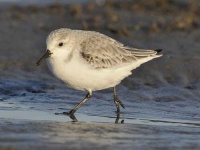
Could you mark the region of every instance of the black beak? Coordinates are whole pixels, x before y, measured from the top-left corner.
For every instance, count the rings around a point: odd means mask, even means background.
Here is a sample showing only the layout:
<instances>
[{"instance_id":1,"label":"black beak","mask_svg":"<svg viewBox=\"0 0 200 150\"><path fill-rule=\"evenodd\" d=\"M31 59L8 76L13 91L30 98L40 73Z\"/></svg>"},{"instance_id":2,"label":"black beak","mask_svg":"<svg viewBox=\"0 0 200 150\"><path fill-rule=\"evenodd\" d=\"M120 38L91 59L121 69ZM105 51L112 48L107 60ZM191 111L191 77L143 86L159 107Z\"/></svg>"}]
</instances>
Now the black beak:
<instances>
[{"instance_id":1,"label":"black beak","mask_svg":"<svg viewBox=\"0 0 200 150\"><path fill-rule=\"evenodd\" d=\"M49 58L52 53L51 54L50 50L47 50L43 56L37 61L36 65L39 66L40 64L43 60L44 59L48 58L48 56Z\"/></svg>"}]
</instances>

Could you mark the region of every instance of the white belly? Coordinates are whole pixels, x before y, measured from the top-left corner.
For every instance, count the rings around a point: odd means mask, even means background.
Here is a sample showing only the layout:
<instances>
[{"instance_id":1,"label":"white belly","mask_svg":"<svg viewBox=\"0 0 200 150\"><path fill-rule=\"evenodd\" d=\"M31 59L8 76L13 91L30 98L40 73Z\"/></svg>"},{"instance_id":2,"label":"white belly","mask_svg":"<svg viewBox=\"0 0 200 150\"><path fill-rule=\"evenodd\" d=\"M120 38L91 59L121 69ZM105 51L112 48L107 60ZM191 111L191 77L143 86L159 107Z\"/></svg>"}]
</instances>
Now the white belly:
<instances>
[{"instance_id":1,"label":"white belly","mask_svg":"<svg viewBox=\"0 0 200 150\"><path fill-rule=\"evenodd\" d=\"M51 71L55 76L61 80L68 86L78 90L92 90L90 91L100 90L108 88L113 87L121 82L122 79L131 74L131 68L133 68L129 66L117 69L95 69L91 68L88 64L77 62L72 59L70 62L66 63L61 62L56 60L56 61L52 59L49 59L48 64L48 66Z\"/></svg>"}]
</instances>

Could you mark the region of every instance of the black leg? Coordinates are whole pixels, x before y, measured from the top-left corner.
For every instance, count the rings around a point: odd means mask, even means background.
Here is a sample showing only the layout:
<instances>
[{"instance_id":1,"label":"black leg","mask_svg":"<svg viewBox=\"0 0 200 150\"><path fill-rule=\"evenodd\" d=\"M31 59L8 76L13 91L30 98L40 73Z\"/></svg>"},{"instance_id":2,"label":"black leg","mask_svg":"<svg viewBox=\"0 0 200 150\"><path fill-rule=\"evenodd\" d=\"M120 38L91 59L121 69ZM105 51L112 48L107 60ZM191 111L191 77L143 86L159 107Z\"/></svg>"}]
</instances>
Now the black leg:
<instances>
[{"instance_id":1,"label":"black leg","mask_svg":"<svg viewBox=\"0 0 200 150\"><path fill-rule=\"evenodd\" d=\"M122 102L118 99L116 90L116 86L112 89L114 89L114 102L117 108L117 113L121 112L120 111L120 107L119 107L121 104L121 107L125 108Z\"/></svg>"},{"instance_id":2,"label":"black leg","mask_svg":"<svg viewBox=\"0 0 200 150\"><path fill-rule=\"evenodd\" d=\"M75 116L74 113L87 101L92 97L92 92L90 91L88 91L88 93L84 99L70 111L68 112L58 113L54 113L57 115L62 114L67 115L74 121L72 122L77 122L78 121Z\"/></svg>"},{"instance_id":3,"label":"black leg","mask_svg":"<svg viewBox=\"0 0 200 150\"><path fill-rule=\"evenodd\" d=\"M63 112L64 114L71 115L75 113L82 105L92 97L92 95L89 91L88 93L84 99L70 111L68 112Z\"/></svg>"}]
</instances>

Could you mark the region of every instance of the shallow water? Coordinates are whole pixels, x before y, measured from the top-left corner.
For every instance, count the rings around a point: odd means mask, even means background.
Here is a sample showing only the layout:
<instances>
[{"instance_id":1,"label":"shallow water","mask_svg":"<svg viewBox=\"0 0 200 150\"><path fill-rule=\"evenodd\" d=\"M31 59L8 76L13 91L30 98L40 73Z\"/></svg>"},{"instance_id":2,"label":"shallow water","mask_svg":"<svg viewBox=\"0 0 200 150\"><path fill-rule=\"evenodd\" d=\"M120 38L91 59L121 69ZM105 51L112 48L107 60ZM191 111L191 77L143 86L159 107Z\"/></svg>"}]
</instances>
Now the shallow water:
<instances>
[{"instance_id":1,"label":"shallow water","mask_svg":"<svg viewBox=\"0 0 200 150\"><path fill-rule=\"evenodd\" d=\"M138 118L140 117L134 118L128 118L124 116L126 116L124 113L118 116L119 115L113 116L99 116L89 115L81 113L76 113L76 118L80 118L78 122L95 123L120 123L124 124L124 122L127 124L132 124L137 125L139 124L144 125L165 126L181 126L196 127L200 127L200 121L183 120L179 119L165 119L167 118L159 119L155 118L151 117L152 118ZM36 110L34 108L30 108L24 105L15 104L11 103L1 103L0 109L0 118L3 119L13 119L17 120L34 121L41 121L62 122L73 122L71 118L65 115L57 115L46 111Z\"/></svg>"},{"instance_id":2,"label":"shallow water","mask_svg":"<svg viewBox=\"0 0 200 150\"><path fill-rule=\"evenodd\" d=\"M2 134L0 136L0 143L1 147L13 147L19 149L27 149L28 145L35 149L41 148L54 149L64 149L68 148L83 149L81 148L90 149L124 149L154 149L158 148L167 149L199 149L200 145L199 141L200 137L200 123L199 118L200 114L200 103L198 99L179 99L173 96L175 88L171 87L174 90L170 92L170 87L164 87L164 89L159 89L149 88L148 91L155 97L148 100L141 92L146 88L142 87L134 92L123 85L119 86L119 96L127 108L121 110L119 118L116 113L116 109L112 97L112 90L94 92L94 96L85 104L79 109L75 116L80 121L74 124L69 116L61 115L55 115L55 112L69 111L73 107L81 100L85 93L66 88L61 82L49 80L45 81L39 80L18 80L5 80L1 82L1 92L3 88L1 96L0 109L0 129ZM162 98L163 93L156 93L163 90L169 92ZM176 93L185 91L179 89ZM79 145L76 146L77 140Z\"/></svg>"},{"instance_id":3,"label":"shallow water","mask_svg":"<svg viewBox=\"0 0 200 150\"><path fill-rule=\"evenodd\" d=\"M32 6L27 8L16 7L5 9L0 11L0 31L1 35L0 40L1 44L0 57L0 148L26 149L31 147L33 149L64 149L68 148L79 149L83 148L88 149L124 149L200 149L200 144L199 140L200 138L200 81L199 58L200 29L197 23L197 27L191 30L183 30L150 34L145 31L148 25L158 17L162 17L161 13L148 15L140 13L133 15L129 12L123 9L119 15L121 19L117 25L121 27L125 21L128 26L138 22L139 19L143 24L147 24L146 28L139 30L134 30L130 29L131 36L126 36L110 33L105 26L96 29L119 40L127 45L154 49L163 48L165 55L161 58L152 61L143 65L134 71L132 75L123 81L118 87L118 97L125 104L125 109L121 108L121 113L119 117L116 113L116 109L113 99L113 93L112 89L94 92L92 98L78 110L75 117L80 121L76 124L67 116L54 114L68 111L83 99L87 92L78 91L68 88L52 76L47 69L45 63L36 68L36 62L44 52L45 48L45 39L49 32L60 27L81 28L81 19L79 20L68 11L69 6L63 7L55 5L50 7L36 8ZM87 11L85 12L83 6L82 15L86 18L91 17ZM103 7L98 7L95 9L102 13ZM173 14L168 14L165 18L172 19ZM122 8L115 7L112 11ZM53 12L49 10L53 8Z\"/></svg>"},{"instance_id":4,"label":"shallow water","mask_svg":"<svg viewBox=\"0 0 200 150\"><path fill-rule=\"evenodd\" d=\"M157 89L151 88L141 87L134 91L125 87L121 85L118 89L119 89L119 96L125 105L125 109L121 108L121 116L128 119L137 118L146 118L155 120L170 119L178 119L182 122L181 120L196 121L200 120L200 104L199 99L194 96L190 99L183 98L183 92L185 96L195 95L190 92L190 91L183 89L176 88L172 86ZM47 82L40 81L28 80L22 79L24 80L2 80L0 88L2 92L1 99L1 103L13 103L12 107L21 110L25 109L21 106L26 106L26 109L35 110L42 111L54 114L55 112L59 112L68 111L81 101L81 99L85 96L85 92L82 92L67 88L65 85L57 81L45 81ZM78 112L91 116L101 116L110 118L114 118L116 115L116 108L113 101L113 93L111 89L103 91L95 92L92 98L86 103L82 106ZM174 97L172 96L178 93L182 95ZM149 91L142 94L141 95L142 91ZM149 97L153 94L153 98Z\"/></svg>"},{"instance_id":5,"label":"shallow water","mask_svg":"<svg viewBox=\"0 0 200 150\"><path fill-rule=\"evenodd\" d=\"M14 148L19 149L26 149L29 147L36 149L40 148L45 149L95 149L125 149L160 149L199 149L200 145L199 141L200 137L200 121L177 119L167 119L166 117L160 118L151 116L151 118L141 118L135 114L136 118L132 117L128 119L126 113L121 114L118 124L115 124L116 120L116 116L108 115L103 116L99 115L98 116L90 115L85 111L83 110L75 115L80 120L74 124L68 116L60 115L55 115L53 108L45 110L49 106L44 103L40 104L44 109L39 111L37 105L33 105L33 103L23 102L23 104L17 103L13 101L2 102L0 106L0 147Z\"/></svg>"}]
</instances>

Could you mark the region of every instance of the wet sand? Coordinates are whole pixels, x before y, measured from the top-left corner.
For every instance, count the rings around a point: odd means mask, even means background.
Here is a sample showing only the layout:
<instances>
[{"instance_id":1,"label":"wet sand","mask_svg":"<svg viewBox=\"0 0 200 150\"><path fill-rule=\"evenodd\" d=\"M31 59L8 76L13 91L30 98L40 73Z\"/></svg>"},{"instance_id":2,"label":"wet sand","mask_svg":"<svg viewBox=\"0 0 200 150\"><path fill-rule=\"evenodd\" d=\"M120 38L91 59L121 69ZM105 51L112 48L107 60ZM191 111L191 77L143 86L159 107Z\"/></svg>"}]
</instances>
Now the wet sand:
<instances>
[{"instance_id":1,"label":"wet sand","mask_svg":"<svg viewBox=\"0 0 200 150\"><path fill-rule=\"evenodd\" d=\"M166 0L138 1L133 2L125 1L108 1L102 7L94 3L74 4L60 4L58 3L46 6L31 5L25 6L12 5L0 8L0 42L1 46L0 51L0 150L25 149L135 149L179 149L181 150L200 149L200 91L200 72L199 68L200 56L200 3L197 1ZM155 49L162 48L165 53L163 57L145 64L133 71L133 75L123 81L118 87L118 93L119 97L123 102L126 108L121 110L120 116L116 116L116 109L113 100L112 89L94 92L93 98L78 111L76 116L79 122L74 124L68 116L59 115L55 115L56 112L68 111L81 101L86 93L67 88L65 85L53 77L48 70L44 62L40 67L36 67L36 62L45 51L45 40L50 31L62 27L66 27L74 29L94 30L104 33L125 44L134 47Z\"/></svg>"},{"instance_id":2,"label":"wet sand","mask_svg":"<svg viewBox=\"0 0 200 150\"><path fill-rule=\"evenodd\" d=\"M0 116L1 119L0 128L1 135L0 136L1 149L35 149L112 149L176 149L198 149L200 145L199 141L200 135L200 122L198 121L177 120L163 118L159 120L147 118L138 118L124 119L124 123L121 123L121 117L117 124L115 124L115 118L110 117L91 116L79 113L77 113L77 118L80 118L80 121L75 123L71 122L71 119L65 116L56 116L52 113L31 109L26 106L8 103L1 105Z\"/></svg>"},{"instance_id":3,"label":"wet sand","mask_svg":"<svg viewBox=\"0 0 200 150\"><path fill-rule=\"evenodd\" d=\"M6 121L1 119L1 134L0 139L2 147L7 147L7 149L72 149L139 149L189 149L198 149L200 145L199 146L199 141L200 135L199 128L184 126L173 126L159 125L131 124L96 123L83 123L85 122L73 123L56 122L46 121L28 121L10 120L6 119Z\"/></svg>"}]
</instances>

